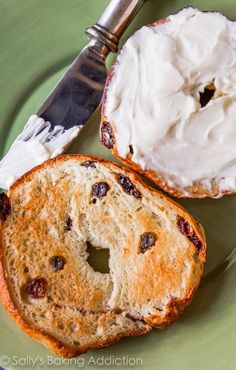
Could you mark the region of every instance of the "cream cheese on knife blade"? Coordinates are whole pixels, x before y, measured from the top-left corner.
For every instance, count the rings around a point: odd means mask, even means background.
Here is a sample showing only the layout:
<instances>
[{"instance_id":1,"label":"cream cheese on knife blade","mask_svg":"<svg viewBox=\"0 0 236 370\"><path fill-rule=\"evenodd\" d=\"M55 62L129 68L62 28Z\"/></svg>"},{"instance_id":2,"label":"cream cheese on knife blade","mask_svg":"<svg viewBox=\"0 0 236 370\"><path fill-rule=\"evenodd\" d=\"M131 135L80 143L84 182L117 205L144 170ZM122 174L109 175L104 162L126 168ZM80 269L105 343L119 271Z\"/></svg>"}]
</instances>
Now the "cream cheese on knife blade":
<instances>
[{"instance_id":1,"label":"cream cheese on knife blade","mask_svg":"<svg viewBox=\"0 0 236 370\"><path fill-rule=\"evenodd\" d=\"M15 180L16 180L25 173L46 160L54 157L64 152L69 145L78 134L82 127L83 126L75 126L64 132L63 126L58 125L50 132L51 125L50 122L46 122L41 118L36 115L32 115L29 119L23 131L16 139L13 143L10 149L0 163L0 188L8 190ZM30 140L26 141L28 137Z\"/></svg>"}]
</instances>

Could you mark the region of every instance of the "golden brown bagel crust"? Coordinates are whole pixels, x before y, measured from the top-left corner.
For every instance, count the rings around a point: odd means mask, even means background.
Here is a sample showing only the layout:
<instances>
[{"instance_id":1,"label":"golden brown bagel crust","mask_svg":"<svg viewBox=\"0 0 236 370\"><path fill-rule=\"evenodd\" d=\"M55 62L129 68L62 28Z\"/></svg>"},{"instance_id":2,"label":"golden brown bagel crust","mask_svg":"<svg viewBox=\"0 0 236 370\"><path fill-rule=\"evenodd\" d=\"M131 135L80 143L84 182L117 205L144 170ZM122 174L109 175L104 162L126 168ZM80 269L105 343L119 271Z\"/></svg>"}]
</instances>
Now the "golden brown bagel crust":
<instances>
[{"instance_id":1,"label":"golden brown bagel crust","mask_svg":"<svg viewBox=\"0 0 236 370\"><path fill-rule=\"evenodd\" d=\"M107 340L99 340L91 346L79 346L79 348L75 346L67 345L46 332L29 323L22 313L20 305L14 298L14 293L11 289L11 285L9 281L9 277L6 270L3 252L3 242L4 222L2 221L0 225L0 297L3 304L6 309L19 326L30 336L47 347L52 351L59 355L66 357L74 357L83 353L92 348L99 348L107 346L117 341L122 337L127 336L141 335L150 331L153 326L162 327L166 327L179 318L184 308L191 302L194 293L198 287L206 256L206 245L203 231L194 218L190 215L180 206L172 200L153 189L145 183L134 173L114 163L93 156L77 155L63 155L47 161L31 170L14 183L10 189L8 194L10 198L16 190L29 181L38 173L43 169L54 167L72 159L78 161L78 166L82 161L93 160L106 166L106 167L129 177L135 185L145 189L151 193L155 197L160 197L168 201L178 213L179 216L184 218L191 226L194 230L202 245L198 256L199 264L196 268L197 274L194 281L188 283L188 292L187 296L180 300L173 298L168 304L168 309L165 316L160 321L160 317L151 314L142 318L144 325L133 330L107 338ZM190 248L192 248L192 243L189 242Z\"/></svg>"},{"instance_id":2,"label":"golden brown bagel crust","mask_svg":"<svg viewBox=\"0 0 236 370\"><path fill-rule=\"evenodd\" d=\"M100 130L105 122L110 124L114 137L114 143L112 148L109 148L114 156L116 156L120 161L126 165L131 169L141 174L154 183L159 187L170 194L178 198L203 198L207 197L216 198L222 197L223 195L230 194L235 194L236 190L221 190L218 185L216 181L213 180L211 189L204 188L199 182L188 188L186 193L181 187L173 187L169 186L166 177L161 173L148 169L143 170L141 166L137 163L132 160L132 155L130 152L125 158L120 156L116 146L115 137L115 127L114 122L109 121L105 114L106 101L110 83L117 66L118 62L116 62L112 67L108 75L103 95L102 102L101 115L101 119ZM167 17L146 26L154 26L162 24L167 22L171 20ZM102 144L104 145L101 135L101 129L100 134Z\"/></svg>"}]
</instances>

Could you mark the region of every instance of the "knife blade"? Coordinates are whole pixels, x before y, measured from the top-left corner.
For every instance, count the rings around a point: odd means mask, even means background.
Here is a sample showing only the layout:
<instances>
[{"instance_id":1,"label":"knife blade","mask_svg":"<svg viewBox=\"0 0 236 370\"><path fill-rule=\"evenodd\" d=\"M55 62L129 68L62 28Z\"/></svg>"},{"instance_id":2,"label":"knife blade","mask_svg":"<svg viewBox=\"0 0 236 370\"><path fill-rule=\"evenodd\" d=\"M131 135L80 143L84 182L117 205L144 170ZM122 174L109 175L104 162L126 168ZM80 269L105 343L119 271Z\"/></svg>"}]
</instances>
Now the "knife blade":
<instances>
[{"instance_id":1,"label":"knife blade","mask_svg":"<svg viewBox=\"0 0 236 370\"><path fill-rule=\"evenodd\" d=\"M84 126L85 124L100 105L101 100L107 75L107 70L105 64L104 51L102 54L97 47L91 43L84 48L54 89L42 105L37 113L38 116L51 123L51 130L57 125L62 125L65 131L76 125Z\"/></svg>"},{"instance_id":2,"label":"knife blade","mask_svg":"<svg viewBox=\"0 0 236 370\"><path fill-rule=\"evenodd\" d=\"M8 189L15 180L35 166L50 158L54 157L64 152L99 106L101 101L107 76L107 69L105 64L106 58L110 51L117 52L119 40L131 19L136 14L143 4L145 0L111 0L107 8L97 23L86 31L91 40L78 56L52 91L39 109L36 115L31 116L20 135L16 138L9 150L0 163L0 188L4 189Z\"/></svg>"}]
</instances>

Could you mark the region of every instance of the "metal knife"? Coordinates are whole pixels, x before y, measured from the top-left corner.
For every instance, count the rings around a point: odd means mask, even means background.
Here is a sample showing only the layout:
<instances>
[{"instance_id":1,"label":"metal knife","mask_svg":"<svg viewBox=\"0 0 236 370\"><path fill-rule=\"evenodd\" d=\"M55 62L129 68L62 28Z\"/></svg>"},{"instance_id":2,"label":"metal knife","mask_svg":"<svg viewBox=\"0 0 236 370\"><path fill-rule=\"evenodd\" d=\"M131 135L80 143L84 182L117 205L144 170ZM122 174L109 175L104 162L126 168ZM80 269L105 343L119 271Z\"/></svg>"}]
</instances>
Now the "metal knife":
<instances>
[{"instance_id":1,"label":"metal knife","mask_svg":"<svg viewBox=\"0 0 236 370\"><path fill-rule=\"evenodd\" d=\"M67 148L73 139L77 136L81 129L100 105L107 75L107 71L105 63L107 56L110 52L117 53L120 38L131 20L141 7L146 0L111 0L106 9L96 24L86 30L86 33L91 39L72 64L42 105L36 114L40 119L30 119L24 128L21 134L17 137L9 151L0 162L0 187L7 189L13 181L31 168L49 158L59 154ZM41 155L34 159L34 149L33 145L37 143L42 146L37 150L41 151Z\"/></svg>"}]
</instances>

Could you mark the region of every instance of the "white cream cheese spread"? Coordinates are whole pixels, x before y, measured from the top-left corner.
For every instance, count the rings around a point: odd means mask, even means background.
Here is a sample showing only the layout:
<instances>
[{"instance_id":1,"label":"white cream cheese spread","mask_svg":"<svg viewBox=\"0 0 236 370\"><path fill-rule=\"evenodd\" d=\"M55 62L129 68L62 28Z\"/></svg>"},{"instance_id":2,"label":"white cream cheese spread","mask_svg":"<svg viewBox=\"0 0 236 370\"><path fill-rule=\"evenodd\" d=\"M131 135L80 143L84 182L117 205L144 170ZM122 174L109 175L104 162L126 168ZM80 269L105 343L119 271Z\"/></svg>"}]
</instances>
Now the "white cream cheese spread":
<instances>
[{"instance_id":1,"label":"white cream cheese spread","mask_svg":"<svg viewBox=\"0 0 236 370\"><path fill-rule=\"evenodd\" d=\"M32 115L29 119L23 131L16 139L9 150L0 163L0 188L4 189L8 189L16 179L37 165L64 152L67 147L78 134L81 128L80 126L75 126L65 131L63 126L57 125L51 131L51 126L50 122L46 122L41 118L36 115Z\"/></svg>"},{"instance_id":2,"label":"white cream cheese spread","mask_svg":"<svg viewBox=\"0 0 236 370\"><path fill-rule=\"evenodd\" d=\"M204 12L191 8L185 8L178 13L170 16L167 23L143 27L127 41L118 58L108 90L104 113L108 120L114 125L117 149L120 156L125 158L129 152L129 146L132 145L134 154L132 160L141 165L142 169L153 170L166 176L169 186L177 186L185 190L198 182L210 190L213 178L217 181L221 190L236 189L236 24L218 12ZM214 96L204 107L200 103L200 95L209 84L216 90Z\"/></svg>"}]
</instances>

